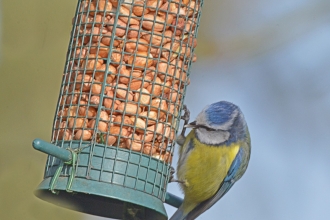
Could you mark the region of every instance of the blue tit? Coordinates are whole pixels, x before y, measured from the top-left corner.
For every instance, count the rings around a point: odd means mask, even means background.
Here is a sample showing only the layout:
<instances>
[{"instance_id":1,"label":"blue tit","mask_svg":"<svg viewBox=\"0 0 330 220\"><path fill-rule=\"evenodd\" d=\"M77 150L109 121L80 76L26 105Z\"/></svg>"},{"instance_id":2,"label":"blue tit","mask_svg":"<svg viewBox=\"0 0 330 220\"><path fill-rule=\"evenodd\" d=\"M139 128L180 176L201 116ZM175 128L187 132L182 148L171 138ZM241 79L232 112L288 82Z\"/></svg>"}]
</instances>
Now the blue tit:
<instances>
[{"instance_id":1,"label":"blue tit","mask_svg":"<svg viewBox=\"0 0 330 220\"><path fill-rule=\"evenodd\" d=\"M240 179L245 172L247 168L250 157L251 148L249 131L243 115L239 107L229 102L221 101L209 105L200 112L195 121L183 127L193 128L185 138L184 133L176 140L180 146L177 168L177 181L184 193L184 199L182 204L169 220L191 220L196 218L212 206L227 193L236 181Z\"/></svg>"}]
</instances>

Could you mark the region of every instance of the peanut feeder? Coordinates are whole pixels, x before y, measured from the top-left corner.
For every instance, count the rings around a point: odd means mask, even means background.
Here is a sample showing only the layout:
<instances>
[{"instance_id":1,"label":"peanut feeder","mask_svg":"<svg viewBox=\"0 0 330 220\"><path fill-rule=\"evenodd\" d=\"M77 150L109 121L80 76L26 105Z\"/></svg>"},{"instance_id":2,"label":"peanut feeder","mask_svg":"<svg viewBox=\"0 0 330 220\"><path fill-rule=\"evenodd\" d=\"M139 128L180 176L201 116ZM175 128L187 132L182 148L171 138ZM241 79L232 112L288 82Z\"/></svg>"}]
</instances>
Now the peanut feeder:
<instances>
[{"instance_id":1,"label":"peanut feeder","mask_svg":"<svg viewBox=\"0 0 330 220\"><path fill-rule=\"evenodd\" d=\"M36 139L33 144L35 148L49 154L45 171L44 179L36 191L36 195L42 199L86 213L113 218L125 218L126 210L134 208L145 219L167 219L163 201L178 207L180 200L166 192L172 158L175 137L179 124L181 110L185 95L186 86L189 85L189 71L191 63L195 61L194 49L197 44L197 32L203 0L79 0L75 16L72 20L73 26L53 128L51 143Z\"/></svg>"}]
</instances>

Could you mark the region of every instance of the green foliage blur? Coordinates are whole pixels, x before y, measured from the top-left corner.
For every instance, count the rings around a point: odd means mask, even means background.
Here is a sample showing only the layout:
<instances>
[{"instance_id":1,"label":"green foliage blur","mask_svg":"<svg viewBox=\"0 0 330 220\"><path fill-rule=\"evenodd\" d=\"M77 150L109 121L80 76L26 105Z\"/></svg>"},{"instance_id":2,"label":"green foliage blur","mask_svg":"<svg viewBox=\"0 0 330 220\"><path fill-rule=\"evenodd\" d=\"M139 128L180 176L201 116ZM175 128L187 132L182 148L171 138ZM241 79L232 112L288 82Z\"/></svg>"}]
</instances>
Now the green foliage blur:
<instances>
[{"instance_id":1,"label":"green foliage blur","mask_svg":"<svg viewBox=\"0 0 330 220\"><path fill-rule=\"evenodd\" d=\"M32 220L46 220L68 219L73 220L82 218L82 214L52 205L35 197L33 191L42 180L47 155L36 151L31 146L33 138L39 138L49 141L51 133L52 124L60 85L71 28L71 19L74 14L77 1L70 1L60 0L55 2L51 1L29 0L31 1L1 1L0 8L0 14L2 22L1 37L1 58L0 62L1 84L0 88L1 118L0 135L1 139L0 156L0 219L7 220L17 219Z\"/></svg>"}]
</instances>

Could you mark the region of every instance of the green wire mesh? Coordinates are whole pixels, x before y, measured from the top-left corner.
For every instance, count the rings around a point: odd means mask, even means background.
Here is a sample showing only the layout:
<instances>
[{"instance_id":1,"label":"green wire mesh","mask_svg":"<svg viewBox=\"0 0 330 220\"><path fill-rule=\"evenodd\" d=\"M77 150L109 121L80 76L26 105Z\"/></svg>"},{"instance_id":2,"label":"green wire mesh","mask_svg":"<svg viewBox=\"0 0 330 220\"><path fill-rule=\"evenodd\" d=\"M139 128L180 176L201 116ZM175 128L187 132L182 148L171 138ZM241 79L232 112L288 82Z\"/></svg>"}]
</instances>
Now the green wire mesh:
<instances>
[{"instance_id":1,"label":"green wire mesh","mask_svg":"<svg viewBox=\"0 0 330 220\"><path fill-rule=\"evenodd\" d=\"M79 0L74 19L63 78L53 126L52 143L63 148L75 148L86 147L79 155L75 177L121 185L150 194L164 201L174 147L175 135L179 127L180 115L187 85L189 85L189 71L192 62L196 61L194 51L203 1L199 0ZM49 156L46 167L45 178L53 176L60 162L56 158ZM69 176L71 168L67 167L60 175Z\"/></svg>"}]
</instances>

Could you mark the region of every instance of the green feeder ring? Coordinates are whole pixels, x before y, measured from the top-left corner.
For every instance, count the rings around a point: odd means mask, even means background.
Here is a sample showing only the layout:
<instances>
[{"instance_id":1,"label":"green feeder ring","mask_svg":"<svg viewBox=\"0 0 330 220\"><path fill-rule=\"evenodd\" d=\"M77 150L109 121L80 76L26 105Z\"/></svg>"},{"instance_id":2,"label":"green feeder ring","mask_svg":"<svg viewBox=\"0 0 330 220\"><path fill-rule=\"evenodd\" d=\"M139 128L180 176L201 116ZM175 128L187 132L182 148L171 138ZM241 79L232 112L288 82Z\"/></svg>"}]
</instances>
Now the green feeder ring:
<instances>
[{"instance_id":1,"label":"green feeder ring","mask_svg":"<svg viewBox=\"0 0 330 220\"><path fill-rule=\"evenodd\" d=\"M154 196L160 193L158 188L152 182L160 183L161 178L157 176L156 169L153 176L149 169L148 176L145 176L147 170L143 165L151 164L158 166L160 170L165 168L163 163L159 163L157 159L152 159L142 154L131 152L125 149L107 147L104 152L97 152L103 147L94 147L94 155L105 153L107 159L102 162L108 165L114 164L114 160L125 160L128 162L117 165L112 173L107 173L105 168L98 167L102 163L92 162L92 166L95 172L90 172L90 176L86 178L87 166L89 162L88 154L90 145L86 145L78 150L67 150L46 142L36 138L33 142L33 147L37 150L51 155L53 160L58 160L58 164L57 168L50 171L53 176L46 177L39 185L34 194L39 198L59 206L94 215L119 219L126 219L124 216L132 212L136 219L163 219L167 219L167 215L162 201ZM178 208L182 202L181 199L169 193L166 193L165 202ZM123 174L126 169L130 170L126 175L138 176L136 178L128 178L124 181ZM59 168L62 175L57 175ZM77 158L73 165L75 154ZM134 163L140 163L139 167ZM73 147L72 145L72 149L79 149ZM113 184L109 184L110 180ZM125 159L129 155L131 156Z\"/></svg>"}]
</instances>

